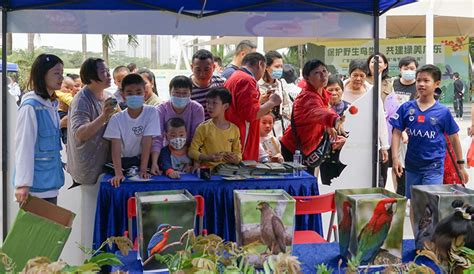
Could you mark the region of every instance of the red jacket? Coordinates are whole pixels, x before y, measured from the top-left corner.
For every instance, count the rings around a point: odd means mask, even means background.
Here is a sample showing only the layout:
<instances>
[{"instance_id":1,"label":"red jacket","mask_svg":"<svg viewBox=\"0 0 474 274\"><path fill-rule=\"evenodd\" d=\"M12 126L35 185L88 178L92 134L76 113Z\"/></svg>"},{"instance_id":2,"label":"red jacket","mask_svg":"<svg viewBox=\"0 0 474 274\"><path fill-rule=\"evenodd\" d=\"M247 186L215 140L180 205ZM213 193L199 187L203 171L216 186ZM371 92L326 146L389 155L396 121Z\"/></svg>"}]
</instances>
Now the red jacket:
<instances>
[{"instance_id":1,"label":"red jacket","mask_svg":"<svg viewBox=\"0 0 474 274\"><path fill-rule=\"evenodd\" d=\"M257 117L257 114L260 108L260 93L257 86L257 81L249 74L241 70L238 70L225 82L224 87L230 91L232 96L232 104L226 112L226 119L236 125L240 129L240 133L242 149L242 156L243 160L253 160L258 161L259 151L259 145L260 121Z\"/></svg>"},{"instance_id":2,"label":"red jacket","mask_svg":"<svg viewBox=\"0 0 474 274\"><path fill-rule=\"evenodd\" d=\"M326 127L333 127L338 116L339 115L329 108L329 103L330 93L324 89L321 96L310 84L304 84L301 93L299 93L293 104L293 117L296 127L297 135L301 143L301 150L304 155L307 155L316 149L321 140ZM281 140L281 141L286 148L293 153L296 149L296 144L291 124L286 130Z\"/></svg>"}]
</instances>

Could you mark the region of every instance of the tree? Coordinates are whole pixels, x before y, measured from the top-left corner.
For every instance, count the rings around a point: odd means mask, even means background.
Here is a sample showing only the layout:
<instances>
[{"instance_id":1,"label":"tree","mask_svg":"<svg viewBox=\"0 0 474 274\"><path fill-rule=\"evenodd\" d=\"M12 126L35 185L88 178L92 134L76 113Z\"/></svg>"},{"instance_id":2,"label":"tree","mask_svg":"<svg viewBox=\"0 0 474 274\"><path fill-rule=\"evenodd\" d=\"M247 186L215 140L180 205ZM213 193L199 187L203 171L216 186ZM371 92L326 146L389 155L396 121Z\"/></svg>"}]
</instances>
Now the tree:
<instances>
[{"instance_id":1,"label":"tree","mask_svg":"<svg viewBox=\"0 0 474 274\"><path fill-rule=\"evenodd\" d=\"M158 60L157 51L157 35L151 35L151 68L153 69L157 69L157 58Z\"/></svg>"},{"instance_id":2,"label":"tree","mask_svg":"<svg viewBox=\"0 0 474 274\"><path fill-rule=\"evenodd\" d=\"M86 34L82 34L82 59L84 62L87 58L87 36Z\"/></svg>"},{"instance_id":3,"label":"tree","mask_svg":"<svg viewBox=\"0 0 474 274\"><path fill-rule=\"evenodd\" d=\"M102 54L103 58L108 65L109 63L109 49L110 49L114 48L115 44L115 39L113 35L107 34L103 34L102 37ZM136 35L128 35L128 39L127 44L132 47L135 48L139 45Z\"/></svg>"},{"instance_id":4,"label":"tree","mask_svg":"<svg viewBox=\"0 0 474 274\"><path fill-rule=\"evenodd\" d=\"M27 36L28 41L27 48L29 52L34 52L34 42L35 34L33 33L28 33Z\"/></svg>"},{"instance_id":5,"label":"tree","mask_svg":"<svg viewBox=\"0 0 474 274\"><path fill-rule=\"evenodd\" d=\"M11 62L16 63L19 67L19 76L18 83L20 86L21 90L26 90L27 88L27 84L32 64L36 58L42 51L43 50L39 49L35 51L23 50L18 50L14 51L10 57Z\"/></svg>"},{"instance_id":6,"label":"tree","mask_svg":"<svg viewBox=\"0 0 474 274\"><path fill-rule=\"evenodd\" d=\"M8 33L7 34L7 55L11 55L12 53L12 41L13 41L12 37L12 33L10 32Z\"/></svg>"}]
</instances>

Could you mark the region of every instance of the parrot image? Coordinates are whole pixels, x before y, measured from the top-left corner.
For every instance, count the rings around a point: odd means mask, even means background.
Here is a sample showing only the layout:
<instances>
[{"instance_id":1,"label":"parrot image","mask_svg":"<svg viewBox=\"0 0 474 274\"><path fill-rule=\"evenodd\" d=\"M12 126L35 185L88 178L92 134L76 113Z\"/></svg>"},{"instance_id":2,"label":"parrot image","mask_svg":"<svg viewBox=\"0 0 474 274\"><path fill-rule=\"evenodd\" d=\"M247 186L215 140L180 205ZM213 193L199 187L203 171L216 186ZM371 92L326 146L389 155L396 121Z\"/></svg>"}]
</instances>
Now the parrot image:
<instances>
[{"instance_id":1,"label":"parrot image","mask_svg":"<svg viewBox=\"0 0 474 274\"><path fill-rule=\"evenodd\" d=\"M147 249L149 257L156 253L160 254L159 253L164 250L168 242L169 236L169 232L175 229L183 228L180 226L172 226L168 224L159 224L156 231L149 241Z\"/></svg>"},{"instance_id":2,"label":"parrot image","mask_svg":"<svg viewBox=\"0 0 474 274\"><path fill-rule=\"evenodd\" d=\"M378 202L369 221L362 229L358 237L358 241L356 261L360 262L362 264L367 264L372 263L384 242L388 234L391 224L393 216L396 210L396 198L384 198Z\"/></svg>"},{"instance_id":3,"label":"parrot image","mask_svg":"<svg viewBox=\"0 0 474 274\"><path fill-rule=\"evenodd\" d=\"M261 211L261 224L260 222L261 238L262 242L265 244L273 255L277 255L281 252L285 254L286 250L285 238L286 238L285 228L281 219L276 215L274 211L267 202L261 202L257 204L257 209Z\"/></svg>"},{"instance_id":4,"label":"parrot image","mask_svg":"<svg viewBox=\"0 0 474 274\"><path fill-rule=\"evenodd\" d=\"M351 213L352 208L350 203L349 201L345 201L343 202L342 211L342 220L338 223L339 229L339 230L340 253L342 257L348 257L349 253L349 244L351 239L352 223L352 211Z\"/></svg>"}]
</instances>

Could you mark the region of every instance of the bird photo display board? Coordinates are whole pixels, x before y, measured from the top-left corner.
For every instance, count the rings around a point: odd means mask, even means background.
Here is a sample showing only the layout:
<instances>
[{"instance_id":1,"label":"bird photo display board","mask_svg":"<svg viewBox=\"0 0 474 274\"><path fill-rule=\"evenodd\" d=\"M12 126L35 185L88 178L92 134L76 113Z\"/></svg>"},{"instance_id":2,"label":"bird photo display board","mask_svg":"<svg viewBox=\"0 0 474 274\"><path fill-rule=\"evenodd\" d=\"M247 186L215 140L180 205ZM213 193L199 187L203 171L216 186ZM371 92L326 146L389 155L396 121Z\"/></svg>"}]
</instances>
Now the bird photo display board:
<instances>
[{"instance_id":1,"label":"bird photo display board","mask_svg":"<svg viewBox=\"0 0 474 274\"><path fill-rule=\"evenodd\" d=\"M236 233L237 243L241 246L256 242L261 244L255 248L262 254L266 253L276 255L281 252L290 252L292 248L295 221L295 201L289 194L282 190L234 190L234 199L236 226Z\"/></svg>"},{"instance_id":2,"label":"bird photo display board","mask_svg":"<svg viewBox=\"0 0 474 274\"><path fill-rule=\"evenodd\" d=\"M336 190L336 204L338 219L339 239L340 253L343 258L347 258L354 265L380 265L401 263L402 252L403 229L406 204L406 198L381 188L365 188L363 189L346 189Z\"/></svg>"},{"instance_id":3,"label":"bird photo display board","mask_svg":"<svg viewBox=\"0 0 474 274\"><path fill-rule=\"evenodd\" d=\"M196 199L186 190L172 190L170 191L140 192L136 192L137 218L137 222L139 258L142 261L144 270L163 270L167 269L166 265L157 261L154 257L157 254L163 255L168 254L175 254L175 252L184 249L184 244L180 242L181 237L186 231L195 227L196 207Z\"/></svg>"},{"instance_id":4,"label":"bird photo display board","mask_svg":"<svg viewBox=\"0 0 474 274\"><path fill-rule=\"evenodd\" d=\"M456 206L452 205L454 201L459 201L463 204L468 205L474 205L474 190L469 189L458 185L421 185L417 186L413 186L411 191L412 195L411 206L413 210L414 226L412 227L415 237L415 241L417 249L423 249L424 245L426 241L431 241L437 224L443 219L452 214Z\"/></svg>"}]
</instances>

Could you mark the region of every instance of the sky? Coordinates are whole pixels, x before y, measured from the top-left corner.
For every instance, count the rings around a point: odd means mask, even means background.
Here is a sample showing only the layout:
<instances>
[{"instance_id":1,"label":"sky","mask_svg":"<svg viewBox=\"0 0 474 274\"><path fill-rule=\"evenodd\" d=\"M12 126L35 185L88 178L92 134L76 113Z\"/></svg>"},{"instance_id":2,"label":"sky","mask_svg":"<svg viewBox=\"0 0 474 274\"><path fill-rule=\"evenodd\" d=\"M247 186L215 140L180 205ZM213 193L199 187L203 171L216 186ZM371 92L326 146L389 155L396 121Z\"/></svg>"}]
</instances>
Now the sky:
<instances>
[{"instance_id":1,"label":"sky","mask_svg":"<svg viewBox=\"0 0 474 274\"><path fill-rule=\"evenodd\" d=\"M82 34L41 34L35 36L35 47L44 46L50 46L56 48L80 51L82 50L82 40L81 42ZM101 35L89 34L91 35L87 35L87 45L88 51L97 52L102 52L101 41ZM13 49L27 49L27 34L18 34L14 33L13 36Z\"/></svg>"}]
</instances>

